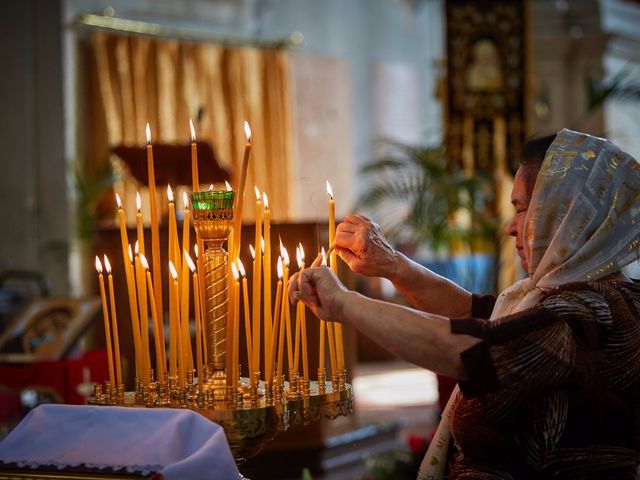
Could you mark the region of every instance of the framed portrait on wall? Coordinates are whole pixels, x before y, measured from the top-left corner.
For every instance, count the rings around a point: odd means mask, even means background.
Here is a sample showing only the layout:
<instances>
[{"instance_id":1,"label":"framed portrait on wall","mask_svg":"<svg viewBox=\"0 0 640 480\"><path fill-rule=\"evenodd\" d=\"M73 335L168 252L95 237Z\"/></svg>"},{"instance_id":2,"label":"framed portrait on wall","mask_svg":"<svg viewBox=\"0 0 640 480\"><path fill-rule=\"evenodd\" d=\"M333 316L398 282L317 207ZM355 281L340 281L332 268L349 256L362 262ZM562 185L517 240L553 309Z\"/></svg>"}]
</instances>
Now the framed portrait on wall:
<instances>
[{"instance_id":1,"label":"framed portrait on wall","mask_svg":"<svg viewBox=\"0 0 640 480\"><path fill-rule=\"evenodd\" d=\"M85 299L53 298L42 297L32 300L8 325L6 329L0 334L0 362L23 363L44 360L54 360L62 358L71 350L81 336L87 329L99 311L101 303L99 297L93 297Z\"/></svg>"}]
</instances>

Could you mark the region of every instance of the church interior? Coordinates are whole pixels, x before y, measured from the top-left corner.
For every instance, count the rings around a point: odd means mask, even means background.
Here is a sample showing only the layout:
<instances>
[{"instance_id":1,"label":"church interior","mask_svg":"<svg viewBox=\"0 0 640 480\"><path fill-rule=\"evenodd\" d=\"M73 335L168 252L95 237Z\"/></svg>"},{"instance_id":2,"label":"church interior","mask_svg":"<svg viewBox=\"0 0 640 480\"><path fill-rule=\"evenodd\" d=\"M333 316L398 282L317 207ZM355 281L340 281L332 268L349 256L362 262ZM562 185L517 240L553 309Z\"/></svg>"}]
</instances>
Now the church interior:
<instances>
[{"instance_id":1,"label":"church interior","mask_svg":"<svg viewBox=\"0 0 640 480\"><path fill-rule=\"evenodd\" d=\"M323 261L348 288L388 302L404 302L388 280L354 274L332 249L336 227L346 215L363 214L379 224L394 248L472 292L495 294L523 276L512 239L503 230L513 213L510 195L523 141L567 128L610 139L632 156L640 159L640 0L50 0L0 1L3 69L0 79L2 159L0 190L0 442L37 406L61 405L149 414L156 410L179 414L190 411L225 428L215 447L229 450L242 475L254 479L412 479L455 382L393 357L383 346L352 328L317 318L301 303L291 305L285 296L289 275ZM151 478L159 469L126 470L72 467L19 477L29 469L4 460L0 443L0 478ZM102 449L125 440L95 433ZM77 410L70 410L64 424L73 424ZM190 435L179 429L165 435Z\"/></svg>"}]
</instances>

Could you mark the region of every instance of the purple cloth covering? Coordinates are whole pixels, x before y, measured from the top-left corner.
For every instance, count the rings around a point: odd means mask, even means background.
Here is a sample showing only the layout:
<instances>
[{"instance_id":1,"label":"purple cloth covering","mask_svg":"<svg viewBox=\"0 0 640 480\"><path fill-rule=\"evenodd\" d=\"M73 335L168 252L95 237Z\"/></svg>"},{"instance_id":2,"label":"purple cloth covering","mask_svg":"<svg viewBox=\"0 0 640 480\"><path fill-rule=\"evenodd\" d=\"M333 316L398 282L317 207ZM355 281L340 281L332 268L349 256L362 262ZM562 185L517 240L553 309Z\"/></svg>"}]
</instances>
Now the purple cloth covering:
<instances>
[{"instance_id":1,"label":"purple cloth covering","mask_svg":"<svg viewBox=\"0 0 640 480\"><path fill-rule=\"evenodd\" d=\"M0 461L7 463L16 463L20 466L34 468L43 465L53 465L60 469L81 465L91 468L104 468L125 469L129 472L141 471L146 473L159 472L168 480L177 479L218 479L223 480L240 478L222 427L189 410L59 405L41 405L30 412L0 445Z\"/></svg>"}]
</instances>

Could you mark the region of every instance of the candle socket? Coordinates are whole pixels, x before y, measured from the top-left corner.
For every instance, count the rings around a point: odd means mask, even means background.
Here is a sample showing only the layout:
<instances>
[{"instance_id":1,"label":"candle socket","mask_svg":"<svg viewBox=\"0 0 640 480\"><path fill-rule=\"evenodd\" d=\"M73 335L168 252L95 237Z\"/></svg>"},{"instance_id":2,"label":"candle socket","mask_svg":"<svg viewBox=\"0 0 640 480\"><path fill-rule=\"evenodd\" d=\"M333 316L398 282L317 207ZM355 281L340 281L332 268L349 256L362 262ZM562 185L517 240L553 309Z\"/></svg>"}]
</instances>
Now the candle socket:
<instances>
[{"instance_id":1,"label":"candle socket","mask_svg":"<svg viewBox=\"0 0 640 480\"><path fill-rule=\"evenodd\" d=\"M326 391L326 376L325 369L323 368L319 368L317 373L318 375L318 381L317 379L319 393L323 395Z\"/></svg>"},{"instance_id":2,"label":"candle socket","mask_svg":"<svg viewBox=\"0 0 640 480\"><path fill-rule=\"evenodd\" d=\"M104 402L103 389L101 384L95 384L94 387L94 397L96 404L102 405Z\"/></svg>"},{"instance_id":3,"label":"candle socket","mask_svg":"<svg viewBox=\"0 0 640 480\"><path fill-rule=\"evenodd\" d=\"M273 386L271 382L265 381L265 401L267 406L272 405L273 403Z\"/></svg>"},{"instance_id":4,"label":"candle socket","mask_svg":"<svg viewBox=\"0 0 640 480\"><path fill-rule=\"evenodd\" d=\"M339 378L338 374L332 374L331 379L331 383L332 391L338 391L339 379Z\"/></svg>"},{"instance_id":5,"label":"candle socket","mask_svg":"<svg viewBox=\"0 0 640 480\"><path fill-rule=\"evenodd\" d=\"M339 391L344 391L346 387L346 370L344 370L338 373L338 387Z\"/></svg>"},{"instance_id":6,"label":"candle socket","mask_svg":"<svg viewBox=\"0 0 640 480\"><path fill-rule=\"evenodd\" d=\"M121 383L117 385L116 392L116 396L117 404L120 405L124 405L124 384Z\"/></svg>"},{"instance_id":7,"label":"candle socket","mask_svg":"<svg viewBox=\"0 0 640 480\"><path fill-rule=\"evenodd\" d=\"M199 409L204 409L206 404L206 396L204 392L199 392L197 395L197 405Z\"/></svg>"},{"instance_id":8,"label":"candle socket","mask_svg":"<svg viewBox=\"0 0 640 480\"><path fill-rule=\"evenodd\" d=\"M290 370L289 375L289 387L288 396L291 398L298 398L298 372L294 370Z\"/></svg>"}]
</instances>

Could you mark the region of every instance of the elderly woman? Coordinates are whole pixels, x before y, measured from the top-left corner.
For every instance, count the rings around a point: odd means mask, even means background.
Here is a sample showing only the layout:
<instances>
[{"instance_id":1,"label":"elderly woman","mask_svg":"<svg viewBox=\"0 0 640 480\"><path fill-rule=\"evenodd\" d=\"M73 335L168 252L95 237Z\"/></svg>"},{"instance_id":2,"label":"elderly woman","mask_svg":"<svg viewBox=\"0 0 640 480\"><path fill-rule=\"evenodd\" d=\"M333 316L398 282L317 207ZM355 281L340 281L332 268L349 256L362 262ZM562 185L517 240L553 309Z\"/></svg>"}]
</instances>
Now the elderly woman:
<instances>
[{"instance_id":1,"label":"elderly woman","mask_svg":"<svg viewBox=\"0 0 640 480\"><path fill-rule=\"evenodd\" d=\"M533 141L525 146L511 196L516 213L506 231L515 238L517 251L527 277L507 289L498 297L476 296L413 262L391 248L376 225L361 215L349 216L338 228L336 243L338 253L355 273L389 278L415 309L373 300L344 288L327 268L313 268L292 279L289 295L299 297L321 318L349 324L378 341L397 356L460 381L448 405L437 434L421 468L420 478L439 478L446 462L450 479L628 479L637 478L640 449L640 288L621 273L621 268L637 259L640 242L640 164L607 140L563 129L557 135ZM450 434L455 440L447 455Z\"/></svg>"}]
</instances>

